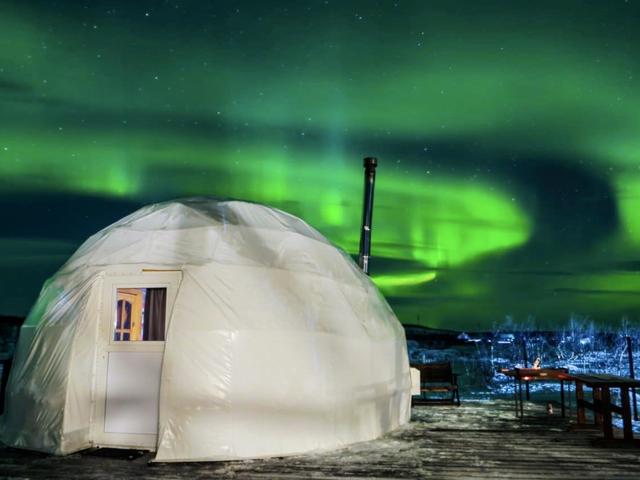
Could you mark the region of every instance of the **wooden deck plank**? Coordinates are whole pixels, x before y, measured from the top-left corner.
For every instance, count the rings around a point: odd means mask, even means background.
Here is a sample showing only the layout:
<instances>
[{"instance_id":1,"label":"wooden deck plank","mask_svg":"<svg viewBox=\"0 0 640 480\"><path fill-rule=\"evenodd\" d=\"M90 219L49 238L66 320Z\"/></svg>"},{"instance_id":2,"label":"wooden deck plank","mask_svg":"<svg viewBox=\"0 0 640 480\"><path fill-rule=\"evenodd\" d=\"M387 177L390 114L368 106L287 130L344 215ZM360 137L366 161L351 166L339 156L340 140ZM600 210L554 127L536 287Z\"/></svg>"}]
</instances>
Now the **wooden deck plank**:
<instances>
[{"instance_id":1,"label":"wooden deck plank","mask_svg":"<svg viewBox=\"0 0 640 480\"><path fill-rule=\"evenodd\" d=\"M544 405L525 404L526 412L522 422L514 418L512 399L489 402L463 402L462 406L427 406L414 408L411 424L375 441L360 443L341 450L265 460L186 464L147 464L152 454L131 461L77 454L66 457L56 457L0 448L0 478L71 479L135 478L141 480L160 478L181 479L194 478L299 479L308 478L332 480L340 478L394 478L483 479L490 478L564 480L571 478L589 479L640 479L640 450L621 450L592 447L591 440L603 434L592 430L568 431L570 412L564 420L559 415L547 416Z\"/></svg>"}]
</instances>

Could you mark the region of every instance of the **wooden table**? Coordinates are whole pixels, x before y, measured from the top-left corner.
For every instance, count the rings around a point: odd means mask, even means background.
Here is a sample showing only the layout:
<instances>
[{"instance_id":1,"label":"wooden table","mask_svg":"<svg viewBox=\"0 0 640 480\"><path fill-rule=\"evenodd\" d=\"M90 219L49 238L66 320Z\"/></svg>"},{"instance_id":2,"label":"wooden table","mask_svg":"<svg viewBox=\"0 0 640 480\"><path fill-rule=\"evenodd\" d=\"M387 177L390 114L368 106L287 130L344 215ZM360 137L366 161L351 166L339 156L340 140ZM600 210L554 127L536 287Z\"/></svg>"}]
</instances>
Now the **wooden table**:
<instances>
[{"instance_id":1,"label":"wooden table","mask_svg":"<svg viewBox=\"0 0 640 480\"><path fill-rule=\"evenodd\" d=\"M561 413L563 418L566 414L565 407L564 383L567 379L568 369L564 368L517 368L510 369L502 369L500 372L514 379L514 396L516 417L523 418L522 382L539 381L559 381L560 385L560 393Z\"/></svg>"},{"instance_id":2,"label":"wooden table","mask_svg":"<svg viewBox=\"0 0 640 480\"><path fill-rule=\"evenodd\" d=\"M640 380L612 375L602 374L561 374L564 380L576 382L577 422L579 426L586 425L585 408L591 409L594 413L594 421L596 425L602 428L605 441L613 440L612 412L621 415L623 420L623 435L625 441L633 441L632 420L629 396L629 388L640 388ZM611 399L611 389L620 389L621 406L614 404ZM592 388L593 402L589 402L584 399L584 386Z\"/></svg>"}]
</instances>

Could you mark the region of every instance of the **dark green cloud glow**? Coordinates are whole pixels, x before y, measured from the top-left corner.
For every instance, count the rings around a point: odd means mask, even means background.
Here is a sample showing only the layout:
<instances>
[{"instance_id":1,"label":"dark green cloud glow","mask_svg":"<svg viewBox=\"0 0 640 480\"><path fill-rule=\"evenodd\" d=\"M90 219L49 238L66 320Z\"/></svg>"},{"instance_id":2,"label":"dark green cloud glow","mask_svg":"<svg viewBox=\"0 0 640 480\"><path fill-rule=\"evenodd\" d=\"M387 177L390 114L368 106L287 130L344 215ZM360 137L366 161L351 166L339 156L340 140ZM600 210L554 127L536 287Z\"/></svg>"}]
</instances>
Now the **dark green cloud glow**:
<instances>
[{"instance_id":1,"label":"dark green cloud glow","mask_svg":"<svg viewBox=\"0 0 640 480\"><path fill-rule=\"evenodd\" d=\"M638 4L633 2L332 2L61 2L5 2L0 11L0 211L2 222L0 264L20 282L3 280L0 313L25 313L43 280L85 236L144 203L189 195L212 195L264 202L299 215L352 254L357 251L361 202L361 157L376 154L380 159L374 219L373 276L403 321L458 328L485 328L509 314L521 320L532 314L543 324L563 322L572 312L590 316L603 323L616 323L623 316L639 320L640 249L640 116Z\"/></svg>"}]
</instances>

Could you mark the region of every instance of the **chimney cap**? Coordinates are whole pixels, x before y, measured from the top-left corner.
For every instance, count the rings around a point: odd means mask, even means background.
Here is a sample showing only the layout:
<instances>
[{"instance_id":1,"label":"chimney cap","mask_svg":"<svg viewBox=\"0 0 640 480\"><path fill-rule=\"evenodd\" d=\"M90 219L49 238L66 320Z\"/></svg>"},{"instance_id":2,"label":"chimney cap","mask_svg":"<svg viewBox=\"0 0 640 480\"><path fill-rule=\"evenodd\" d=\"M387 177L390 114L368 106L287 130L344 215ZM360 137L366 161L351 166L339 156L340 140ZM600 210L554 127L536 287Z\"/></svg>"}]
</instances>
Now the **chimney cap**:
<instances>
[{"instance_id":1,"label":"chimney cap","mask_svg":"<svg viewBox=\"0 0 640 480\"><path fill-rule=\"evenodd\" d=\"M377 162L378 162L376 157L365 157L363 162L363 166L366 167L373 167L373 168L377 167Z\"/></svg>"}]
</instances>

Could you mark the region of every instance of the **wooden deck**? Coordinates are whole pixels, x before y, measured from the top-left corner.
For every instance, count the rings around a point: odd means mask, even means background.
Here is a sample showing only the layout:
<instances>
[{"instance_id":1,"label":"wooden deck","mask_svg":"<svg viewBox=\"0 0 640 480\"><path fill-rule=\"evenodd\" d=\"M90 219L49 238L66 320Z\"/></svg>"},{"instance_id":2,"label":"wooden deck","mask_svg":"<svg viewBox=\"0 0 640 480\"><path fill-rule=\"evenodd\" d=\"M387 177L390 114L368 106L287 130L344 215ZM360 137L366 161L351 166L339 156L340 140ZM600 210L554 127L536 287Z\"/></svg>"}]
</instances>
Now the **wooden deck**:
<instances>
[{"instance_id":1,"label":"wooden deck","mask_svg":"<svg viewBox=\"0 0 640 480\"><path fill-rule=\"evenodd\" d=\"M414 407L412 424L375 441L362 443L338 451L252 461L187 464L148 464L150 454L131 460L101 457L85 453L61 458L0 448L0 478L58 479L80 479L135 478L140 480L156 478L179 479L206 478L283 479L392 478L484 479L488 478L561 480L576 479L640 479L640 449L614 449L591 446L591 440L603 435L596 431L568 431L568 419L573 420L574 412L570 412L566 421L561 418L558 411L552 416L547 416L544 404L527 404L523 422L515 420L512 400L500 400L489 402L463 401L462 406L434 406Z\"/></svg>"}]
</instances>

